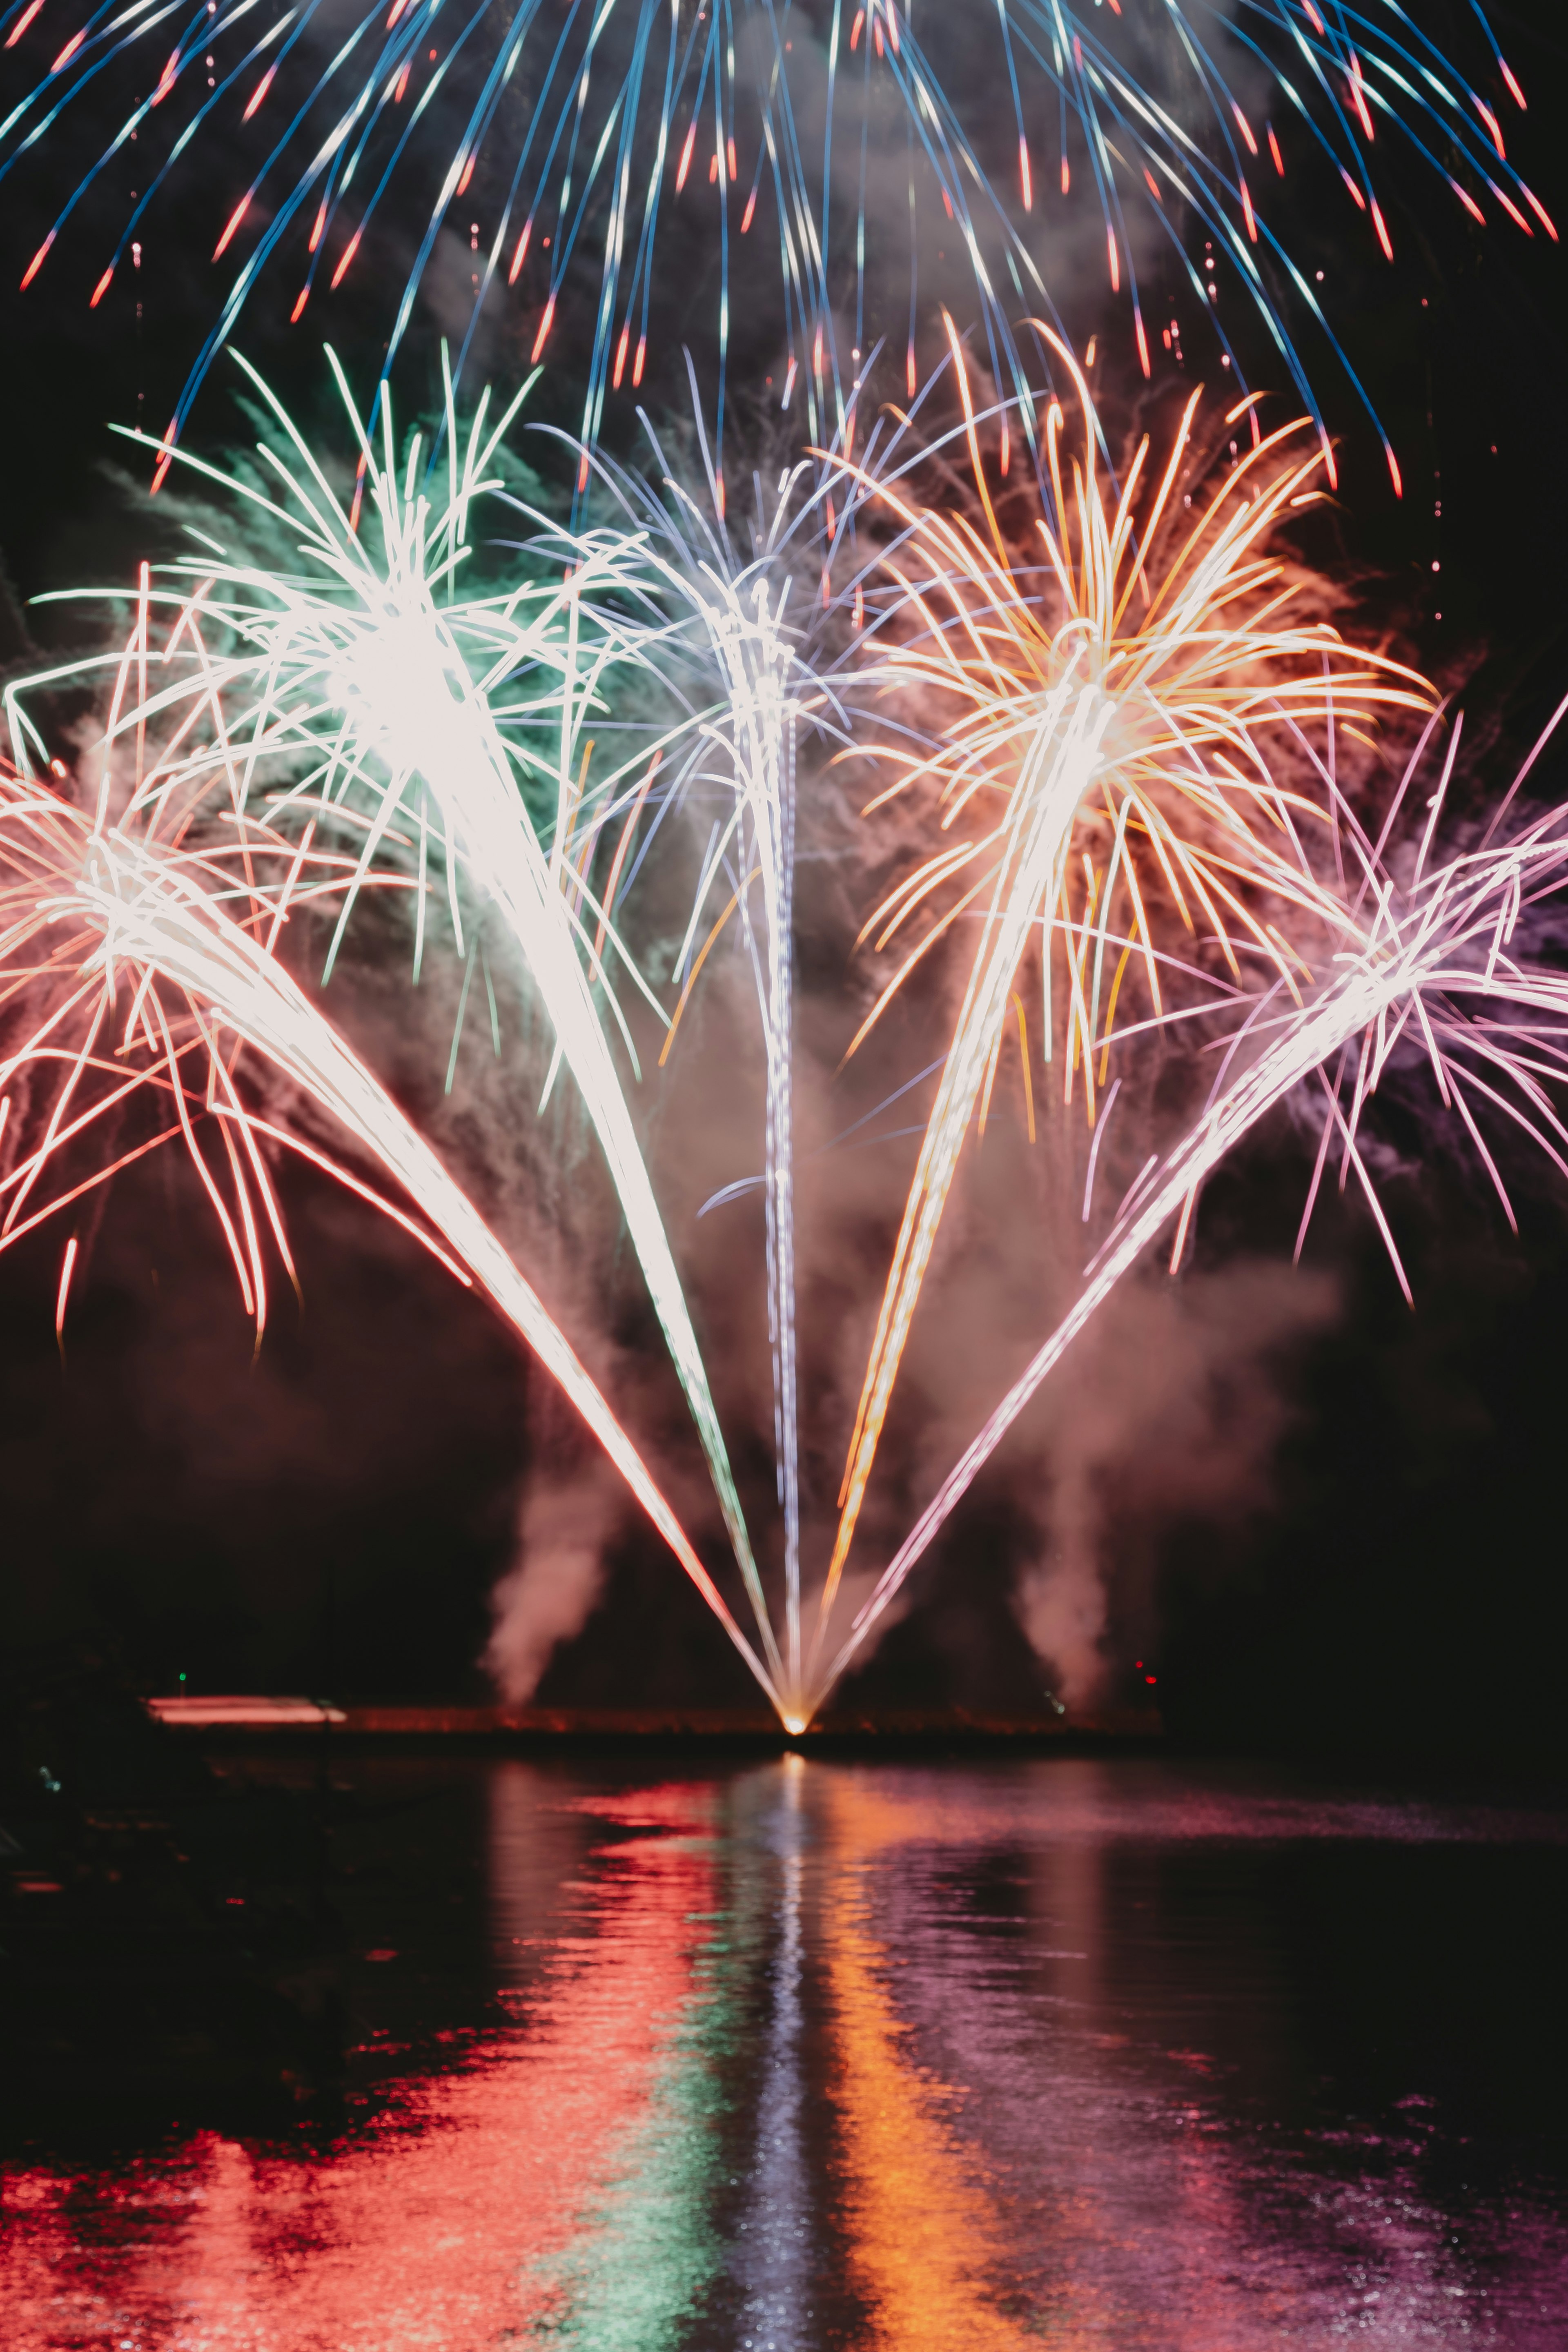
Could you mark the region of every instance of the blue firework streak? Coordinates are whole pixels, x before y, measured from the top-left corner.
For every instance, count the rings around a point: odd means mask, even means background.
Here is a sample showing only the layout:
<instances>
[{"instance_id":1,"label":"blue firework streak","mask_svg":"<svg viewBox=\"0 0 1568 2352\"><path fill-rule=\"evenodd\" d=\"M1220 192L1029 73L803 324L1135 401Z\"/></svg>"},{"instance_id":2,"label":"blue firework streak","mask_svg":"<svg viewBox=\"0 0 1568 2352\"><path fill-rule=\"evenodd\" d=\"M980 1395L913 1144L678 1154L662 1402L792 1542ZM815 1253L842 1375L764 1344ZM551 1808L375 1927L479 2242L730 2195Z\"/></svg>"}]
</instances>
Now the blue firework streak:
<instances>
[{"instance_id":1,"label":"blue firework streak","mask_svg":"<svg viewBox=\"0 0 1568 2352\"><path fill-rule=\"evenodd\" d=\"M259 0L108 0L68 31L59 0L16 0L0 16L5 47L37 54L43 70L0 125L0 180L40 149L68 148L126 81L148 85L60 208L21 281L36 279L74 214L132 140L167 140L110 252L82 256L84 296L101 300L156 199L196 142L276 131L212 225L215 262L233 252L239 264L169 427L177 437L203 377L266 275L300 319L311 299L340 287L393 190L416 200L422 225L392 323L387 365L405 334L437 238L481 165L495 228L475 255L473 324L492 292L508 289L535 361L548 353L567 289L592 288L582 439L596 443L607 394L643 384L657 274L717 229L718 445L721 452L732 293L742 251L776 244L785 404L798 396L813 439L842 428L867 331L868 263L880 310L890 280L908 266L907 379L915 390L921 225L944 217L973 273L980 323L997 383L1026 391L1020 317L1039 310L1054 320L1051 253L1086 185L1102 217L1109 290L1123 303L1139 366L1152 367L1136 252L1156 221L1239 378L1242 370L1188 243L1194 229L1227 261L1321 431L1327 432L1302 335L1340 366L1371 415L1372 404L1269 211L1286 171L1318 157L1389 259L1394 248L1377 188L1384 144L1413 147L1477 221L1505 215L1526 234L1557 232L1508 157L1498 108L1526 101L1478 5L1478 88L1394 1L1119 0L1075 11L1061 0L996 0L952 18L872 0L384 0L347 20L334 0L298 0L266 24ZM888 253L889 159L900 149L908 195L903 263ZM946 39L982 104L952 95L937 50Z\"/></svg>"}]
</instances>

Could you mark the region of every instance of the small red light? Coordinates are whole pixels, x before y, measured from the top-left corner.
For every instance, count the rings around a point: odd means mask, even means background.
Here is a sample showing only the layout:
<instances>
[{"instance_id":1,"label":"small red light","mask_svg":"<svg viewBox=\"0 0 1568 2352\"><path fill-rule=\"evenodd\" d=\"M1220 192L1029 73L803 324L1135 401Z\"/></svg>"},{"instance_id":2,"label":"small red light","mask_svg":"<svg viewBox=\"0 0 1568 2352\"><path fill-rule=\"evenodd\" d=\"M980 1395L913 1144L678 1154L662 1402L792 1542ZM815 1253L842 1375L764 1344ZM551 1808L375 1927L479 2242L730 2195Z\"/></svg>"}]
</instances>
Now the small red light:
<instances>
[{"instance_id":1,"label":"small red light","mask_svg":"<svg viewBox=\"0 0 1568 2352\"><path fill-rule=\"evenodd\" d=\"M1152 1675L1145 1675L1145 1680L1146 1684L1152 1685L1155 1685L1157 1678Z\"/></svg>"}]
</instances>

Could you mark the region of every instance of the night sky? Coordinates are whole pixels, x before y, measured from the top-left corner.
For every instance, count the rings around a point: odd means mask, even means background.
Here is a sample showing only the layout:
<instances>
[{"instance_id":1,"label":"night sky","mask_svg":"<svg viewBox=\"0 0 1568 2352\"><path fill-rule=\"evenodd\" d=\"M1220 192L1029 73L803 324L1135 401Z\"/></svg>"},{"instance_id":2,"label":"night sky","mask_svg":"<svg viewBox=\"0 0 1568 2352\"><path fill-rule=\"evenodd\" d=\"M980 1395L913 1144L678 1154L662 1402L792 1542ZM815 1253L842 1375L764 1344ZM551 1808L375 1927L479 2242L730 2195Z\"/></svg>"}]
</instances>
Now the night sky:
<instances>
[{"instance_id":1,"label":"night sky","mask_svg":"<svg viewBox=\"0 0 1568 2352\"><path fill-rule=\"evenodd\" d=\"M412 1245L301 1171L285 1181L306 1306L284 1297L258 1359L187 1172L172 1159L118 1181L85 1240L62 1369L52 1332L59 1237L49 1231L0 1258L0 1474L5 1502L4 1621L16 1636L106 1636L145 1685L310 1687L343 1695L482 1695L489 1591L510 1559L530 1445L567 1443L507 1332ZM1123 1529L1109 1508L1116 1671L1150 1646L1171 1727L1192 1741L1447 1755L1471 1763L1568 1758L1562 1476L1568 1454L1568 1192L1544 1165L1517 1164L1521 1234L1512 1240L1479 1171L1433 1149L1412 1108L1394 1098L1376 1115L1405 1160L1385 1192L1418 1299L1406 1310L1360 1208L1331 1206L1308 1253L1342 1283L1343 1310L1271 1367L1290 1408L1264 1507ZM1465 707L1488 749L1472 789L1494 799L1568 685L1563 248L1499 227L1476 232L1438 186L1390 163L1387 203L1399 257L1391 269L1339 210L1303 208L1297 249L1334 277L1334 318L1401 453L1407 495L1394 502L1373 436L1325 364L1321 376L1342 444L1341 505L1307 548ZM89 312L92 236L61 249L26 294L16 282L71 175L59 153L1 184L0 390L9 461L0 480L0 669L12 676L81 641L89 623L27 602L56 586L129 581L158 529L120 487L110 422L163 426L227 275L205 262L221 195L196 158L147 231L144 266ZM1005 1496L980 1489L923 1573L919 1601L850 1691L879 1704L1036 1706L1043 1680L1007 1602L1018 1541ZM628 1518L598 1612L549 1668L540 1696L565 1701L745 1703L747 1679L683 1580ZM290 337L281 292L261 298L237 341L310 415L321 413L321 333L373 373L406 224L390 216L384 252ZM1300 1143L1270 1129L1206 1195L1194 1272L1256 1252L1289 1256L1305 1174ZM1555 7L1490 11L1531 104L1510 122L1510 152L1559 219L1568 215L1562 139L1568 55ZM698 337L711 299L710 257L696 247L669 297L671 330ZM426 305L400 363L407 408L430 399L439 323ZM229 373L220 362L194 416L195 445L220 449L237 432ZM736 383L773 364L761 328L738 338ZM1543 793L1568 792L1568 749L1536 772ZM519 365L517 339L500 330L490 365L500 379ZM572 415L565 376L545 382L541 414ZM1464 11L1420 8L1440 38Z\"/></svg>"}]
</instances>

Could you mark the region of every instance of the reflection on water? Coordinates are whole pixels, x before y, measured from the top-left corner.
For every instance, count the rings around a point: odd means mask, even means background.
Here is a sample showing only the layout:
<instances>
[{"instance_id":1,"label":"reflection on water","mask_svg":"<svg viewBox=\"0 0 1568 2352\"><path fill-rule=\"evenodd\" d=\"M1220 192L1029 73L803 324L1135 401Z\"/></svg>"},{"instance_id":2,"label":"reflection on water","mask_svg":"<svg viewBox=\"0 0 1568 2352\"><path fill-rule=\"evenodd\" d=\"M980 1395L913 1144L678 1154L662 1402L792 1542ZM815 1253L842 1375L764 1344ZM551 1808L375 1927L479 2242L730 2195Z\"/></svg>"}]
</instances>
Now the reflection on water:
<instances>
[{"instance_id":1,"label":"reflection on water","mask_svg":"<svg viewBox=\"0 0 1568 2352\"><path fill-rule=\"evenodd\" d=\"M907 1810L852 1782L832 1789L826 1815L836 1890L824 1937L826 1986L835 2048L834 2086L840 2115L850 2270L867 2298L867 2342L891 2352L943 2352L961 2345L984 2352L1011 2352L1033 2333L1003 2315L994 2297L1006 2273L1005 2246L986 2187L949 2119L967 2086L942 2079L914 2057L896 1971L910 1964L900 1938L892 1945L874 1932L873 1874L877 1858L907 1838Z\"/></svg>"},{"instance_id":2,"label":"reflection on water","mask_svg":"<svg viewBox=\"0 0 1568 2352\"><path fill-rule=\"evenodd\" d=\"M1555 1819L1482 1806L1336 1796L1133 1759L873 1767L790 1759L700 1774L598 1765L351 1766L339 1845L342 1908L363 1954L352 1990L361 2036L342 2107L268 2137L195 2127L110 2153L30 2147L7 2158L0 2210L0 2342L16 2352L485 2352L502 2346L613 2352L1003 2352L1037 2346L1210 2352L1361 2344L1558 2349L1568 2338L1560 1925L1568 1909L1568 1847Z\"/></svg>"},{"instance_id":3,"label":"reflection on water","mask_svg":"<svg viewBox=\"0 0 1568 2352\"><path fill-rule=\"evenodd\" d=\"M751 1848L765 1858L762 1885L748 1888L751 1910L773 1908L773 1948L766 1966L761 2071L745 2198L735 2251L734 2273L746 2293L739 2313L742 2342L769 2347L769 2352L799 2352L816 2339L811 2286L814 2267L805 2118L802 1903L804 1889L803 1761L792 1755L775 1775L760 1776L750 1793Z\"/></svg>"}]
</instances>

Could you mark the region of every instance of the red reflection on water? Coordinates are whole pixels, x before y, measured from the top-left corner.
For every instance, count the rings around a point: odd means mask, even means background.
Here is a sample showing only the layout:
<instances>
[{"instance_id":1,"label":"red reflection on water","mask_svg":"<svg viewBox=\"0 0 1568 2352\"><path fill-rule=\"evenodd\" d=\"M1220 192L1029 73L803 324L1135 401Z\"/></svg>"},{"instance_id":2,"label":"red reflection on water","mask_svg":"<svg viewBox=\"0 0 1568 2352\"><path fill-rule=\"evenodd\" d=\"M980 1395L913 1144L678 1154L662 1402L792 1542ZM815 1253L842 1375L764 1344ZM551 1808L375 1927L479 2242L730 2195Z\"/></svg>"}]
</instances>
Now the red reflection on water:
<instances>
[{"instance_id":1,"label":"red reflection on water","mask_svg":"<svg viewBox=\"0 0 1568 2352\"><path fill-rule=\"evenodd\" d=\"M136 2352L454 2352L534 2343L550 2333L552 2286L534 2276L536 2264L571 2245L622 2137L644 2114L665 2023L690 1993L692 1959L712 1931L689 1915L713 1909L713 1866L703 1842L676 1836L630 1839L595 1855L565 1935L557 1937L517 2032L490 2037L458 2073L416 2084L366 2131L326 2152L277 2154L205 2133L170 2157L91 2175L37 2166L5 2177L0 2268L0 2337L6 2352L61 2352L133 2346ZM706 1790L638 1790L627 1806L593 1803L595 1813L691 1832L707 1828Z\"/></svg>"}]
</instances>

